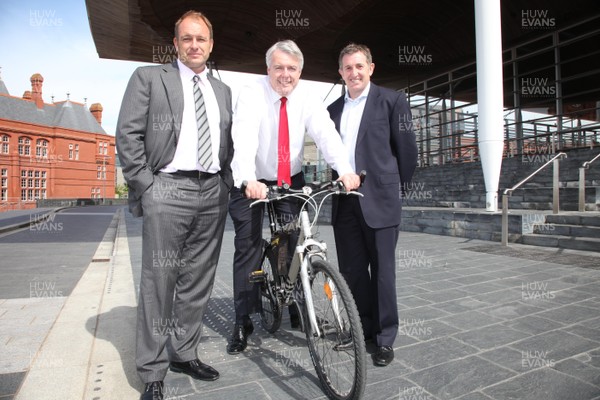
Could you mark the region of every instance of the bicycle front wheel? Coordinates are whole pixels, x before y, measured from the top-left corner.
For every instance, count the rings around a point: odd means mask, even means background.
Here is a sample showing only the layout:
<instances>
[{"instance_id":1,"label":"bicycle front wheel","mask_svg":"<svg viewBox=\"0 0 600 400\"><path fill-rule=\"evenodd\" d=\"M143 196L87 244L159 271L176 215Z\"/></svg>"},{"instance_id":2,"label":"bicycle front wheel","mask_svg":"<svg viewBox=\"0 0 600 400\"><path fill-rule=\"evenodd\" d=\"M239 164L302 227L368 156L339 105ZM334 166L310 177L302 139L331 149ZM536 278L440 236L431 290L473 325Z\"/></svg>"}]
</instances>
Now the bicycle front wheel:
<instances>
[{"instance_id":1,"label":"bicycle front wheel","mask_svg":"<svg viewBox=\"0 0 600 400\"><path fill-rule=\"evenodd\" d=\"M282 315L282 311L281 306L277 299L276 294L277 287L274 272L277 265L277 258L272 247L265 242L265 249L263 255L263 259L261 267L264 275L264 280L261 285L259 292L261 308L260 315L262 327L269 333L273 333L277 331L281 325Z\"/></svg>"},{"instance_id":2,"label":"bicycle front wheel","mask_svg":"<svg viewBox=\"0 0 600 400\"><path fill-rule=\"evenodd\" d=\"M318 376L327 396L332 399L359 399L363 394L366 382L366 354L361 322L353 297L342 275L325 260L316 258L310 261L311 267L311 291L314 311L319 332L314 331L308 317L307 304L303 303L305 328L310 354Z\"/></svg>"}]
</instances>

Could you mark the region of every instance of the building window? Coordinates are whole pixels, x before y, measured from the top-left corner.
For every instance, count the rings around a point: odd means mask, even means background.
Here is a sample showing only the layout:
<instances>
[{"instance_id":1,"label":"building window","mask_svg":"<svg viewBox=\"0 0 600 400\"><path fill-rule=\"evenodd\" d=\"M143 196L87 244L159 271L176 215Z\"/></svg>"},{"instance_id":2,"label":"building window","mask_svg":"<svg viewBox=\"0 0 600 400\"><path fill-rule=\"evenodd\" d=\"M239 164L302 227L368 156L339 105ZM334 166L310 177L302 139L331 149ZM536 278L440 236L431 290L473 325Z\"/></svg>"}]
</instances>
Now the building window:
<instances>
[{"instance_id":1,"label":"building window","mask_svg":"<svg viewBox=\"0 0 600 400\"><path fill-rule=\"evenodd\" d=\"M73 159L73 144L69 144L69 154L68 152L69 156L69 159Z\"/></svg>"},{"instance_id":2,"label":"building window","mask_svg":"<svg viewBox=\"0 0 600 400\"><path fill-rule=\"evenodd\" d=\"M25 178L21 178L21 186L22 188L26 188L27 186L27 179Z\"/></svg>"},{"instance_id":3,"label":"building window","mask_svg":"<svg viewBox=\"0 0 600 400\"><path fill-rule=\"evenodd\" d=\"M8 170L6 169L1 169L1 176L5 177L8 176Z\"/></svg>"},{"instance_id":4,"label":"building window","mask_svg":"<svg viewBox=\"0 0 600 400\"><path fill-rule=\"evenodd\" d=\"M21 173L21 177L25 177L27 176L27 172L26 170L22 170Z\"/></svg>"},{"instance_id":5,"label":"building window","mask_svg":"<svg viewBox=\"0 0 600 400\"><path fill-rule=\"evenodd\" d=\"M46 195L46 191L47 190L43 189L41 191L41 197L42 199L46 199L47 198Z\"/></svg>"},{"instance_id":6,"label":"building window","mask_svg":"<svg viewBox=\"0 0 600 400\"><path fill-rule=\"evenodd\" d=\"M46 178L46 171L42 171L41 173L41 177L44 178Z\"/></svg>"},{"instance_id":7,"label":"building window","mask_svg":"<svg viewBox=\"0 0 600 400\"><path fill-rule=\"evenodd\" d=\"M99 165L97 168L97 179L101 179L101 168Z\"/></svg>"},{"instance_id":8,"label":"building window","mask_svg":"<svg viewBox=\"0 0 600 400\"><path fill-rule=\"evenodd\" d=\"M45 158L48 156L48 141L46 140L40 139L36 141L36 157L40 157Z\"/></svg>"},{"instance_id":9,"label":"building window","mask_svg":"<svg viewBox=\"0 0 600 400\"><path fill-rule=\"evenodd\" d=\"M8 187L8 178L6 177L7 173L7 169L2 169L1 188L1 194L0 201L7 201Z\"/></svg>"},{"instance_id":10,"label":"building window","mask_svg":"<svg viewBox=\"0 0 600 400\"><path fill-rule=\"evenodd\" d=\"M46 188L46 179L41 179L41 186L42 188Z\"/></svg>"},{"instance_id":11,"label":"building window","mask_svg":"<svg viewBox=\"0 0 600 400\"><path fill-rule=\"evenodd\" d=\"M21 192L21 201L27 201L27 191L26 189L22 189Z\"/></svg>"},{"instance_id":12,"label":"building window","mask_svg":"<svg viewBox=\"0 0 600 400\"><path fill-rule=\"evenodd\" d=\"M33 188L33 181L35 180L31 179L28 179L28 187Z\"/></svg>"},{"instance_id":13,"label":"building window","mask_svg":"<svg viewBox=\"0 0 600 400\"><path fill-rule=\"evenodd\" d=\"M99 142L98 145L98 154L105 155L109 154L108 153L108 143L106 142Z\"/></svg>"},{"instance_id":14,"label":"building window","mask_svg":"<svg viewBox=\"0 0 600 400\"><path fill-rule=\"evenodd\" d=\"M77 143L75 146L75 160L79 160L79 146Z\"/></svg>"},{"instance_id":15,"label":"building window","mask_svg":"<svg viewBox=\"0 0 600 400\"><path fill-rule=\"evenodd\" d=\"M9 154L9 137L5 135L4 134L1 138L1 145L2 143L1 152L4 154Z\"/></svg>"},{"instance_id":16,"label":"building window","mask_svg":"<svg viewBox=\"0 0 600 400\"><path fill-rule=\"evenodd\" d=\"M33 189L28 189L27 192L27 196L29 201L30 201L34 200L33 193Z\"/></svg>"},{"instance_id":17,"label":"building window","mask_svg":"<svg viewBox=\"0 0 600 400\"><path fill-rule=\"evenodd\" d=\"M33 170L28 170L27 172L27 176L30 178L33 177Z\"/></svg>"},{"instance_id":18,"label":"building window","mask_svg":"<svg viewBox=\"0 0 600 400\"><path fill-rule=\"evenodd\" d=\"M31 155L31 141L29 138L23 137L19 137L18 142L18 147L19 155L23 155L27 156Z\"/></svg>"}]
</instances>

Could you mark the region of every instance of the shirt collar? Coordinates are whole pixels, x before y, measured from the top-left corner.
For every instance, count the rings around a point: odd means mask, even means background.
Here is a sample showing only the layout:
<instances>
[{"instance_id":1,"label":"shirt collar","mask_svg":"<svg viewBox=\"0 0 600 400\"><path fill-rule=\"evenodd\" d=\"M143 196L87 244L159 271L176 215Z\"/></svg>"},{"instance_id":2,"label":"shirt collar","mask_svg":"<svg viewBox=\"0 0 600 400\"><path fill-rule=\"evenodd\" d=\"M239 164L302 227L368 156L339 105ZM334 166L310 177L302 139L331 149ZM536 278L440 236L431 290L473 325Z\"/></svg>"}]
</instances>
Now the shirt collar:
<instances>
[{"instance_id":1,"label":"shirt collar","mask_svg":"<svg viewBox=\"0 0 600 400\"><path fill-rule=\"evenodd\" d=\"M207 79L208 69L206 66L203 71L197 74L179 60L178 58L177 60L178 66L182 79L187 82L188 81L193 81L193 76L198 75L200 78L201 82L205 83L205 85L208 81Z\"/></svg>"},{"instance_id":2,"label":"shirt collar","mask_svg":"<svg viewBox=\"0 0 600 400\"><path fill-rule=\"evenodd\" d=\"M352 99L349 95L348 89L346 92L345 95L345 102L359 102L367 98L368 94L370 90L370 81L362 92L356 99Z\"/></svg>"}]
</instances>

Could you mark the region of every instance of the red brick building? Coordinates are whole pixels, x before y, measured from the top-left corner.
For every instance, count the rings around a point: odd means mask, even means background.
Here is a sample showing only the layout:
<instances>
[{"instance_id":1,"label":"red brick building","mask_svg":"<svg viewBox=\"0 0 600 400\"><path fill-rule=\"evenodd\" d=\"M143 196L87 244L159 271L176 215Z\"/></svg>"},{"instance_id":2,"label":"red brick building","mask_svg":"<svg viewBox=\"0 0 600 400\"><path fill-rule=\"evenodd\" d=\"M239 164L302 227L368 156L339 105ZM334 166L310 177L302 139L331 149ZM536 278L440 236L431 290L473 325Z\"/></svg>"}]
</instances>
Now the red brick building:
<instances>
[{"instance_id":1,"label":"red brick building","mask_svg":"<svg viewBox=\"0 0 600 400\"><path fill-rule=\"evenodd\" d=\"M115 137L107 134L101 126L102 108L100 104L92 104L89 109L83 104L67 100L48 104L43 101L42 93L43 77L39 74L34 74L31 78L32 90L24 93L23 97L15 97L10 95L3 81L0 78L0 211L21 208L35 208L37 199L95 199L115 197Z\"/></svg>"}]
</instances>

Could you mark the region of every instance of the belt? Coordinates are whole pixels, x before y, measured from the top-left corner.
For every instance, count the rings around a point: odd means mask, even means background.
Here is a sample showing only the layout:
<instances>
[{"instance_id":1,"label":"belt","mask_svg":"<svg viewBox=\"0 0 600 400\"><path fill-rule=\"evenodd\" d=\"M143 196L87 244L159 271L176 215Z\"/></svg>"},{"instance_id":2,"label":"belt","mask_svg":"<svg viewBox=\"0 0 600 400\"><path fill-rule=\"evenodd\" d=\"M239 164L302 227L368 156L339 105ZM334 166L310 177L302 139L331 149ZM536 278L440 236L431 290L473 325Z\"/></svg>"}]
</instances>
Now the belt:
<instances>
[{"instance_id":1,"label":"belt","mask_svg":"<svg viewBox=\"0 0 600 400\"><path fill-rule=\"evenodd\" d=\"M196 170L178 170L174 172L170 172L169 174L173 175L189 177L190 178L207 179L215 176L218 175L214 173L210 173Z\"/></svg>"}]
</instances>

